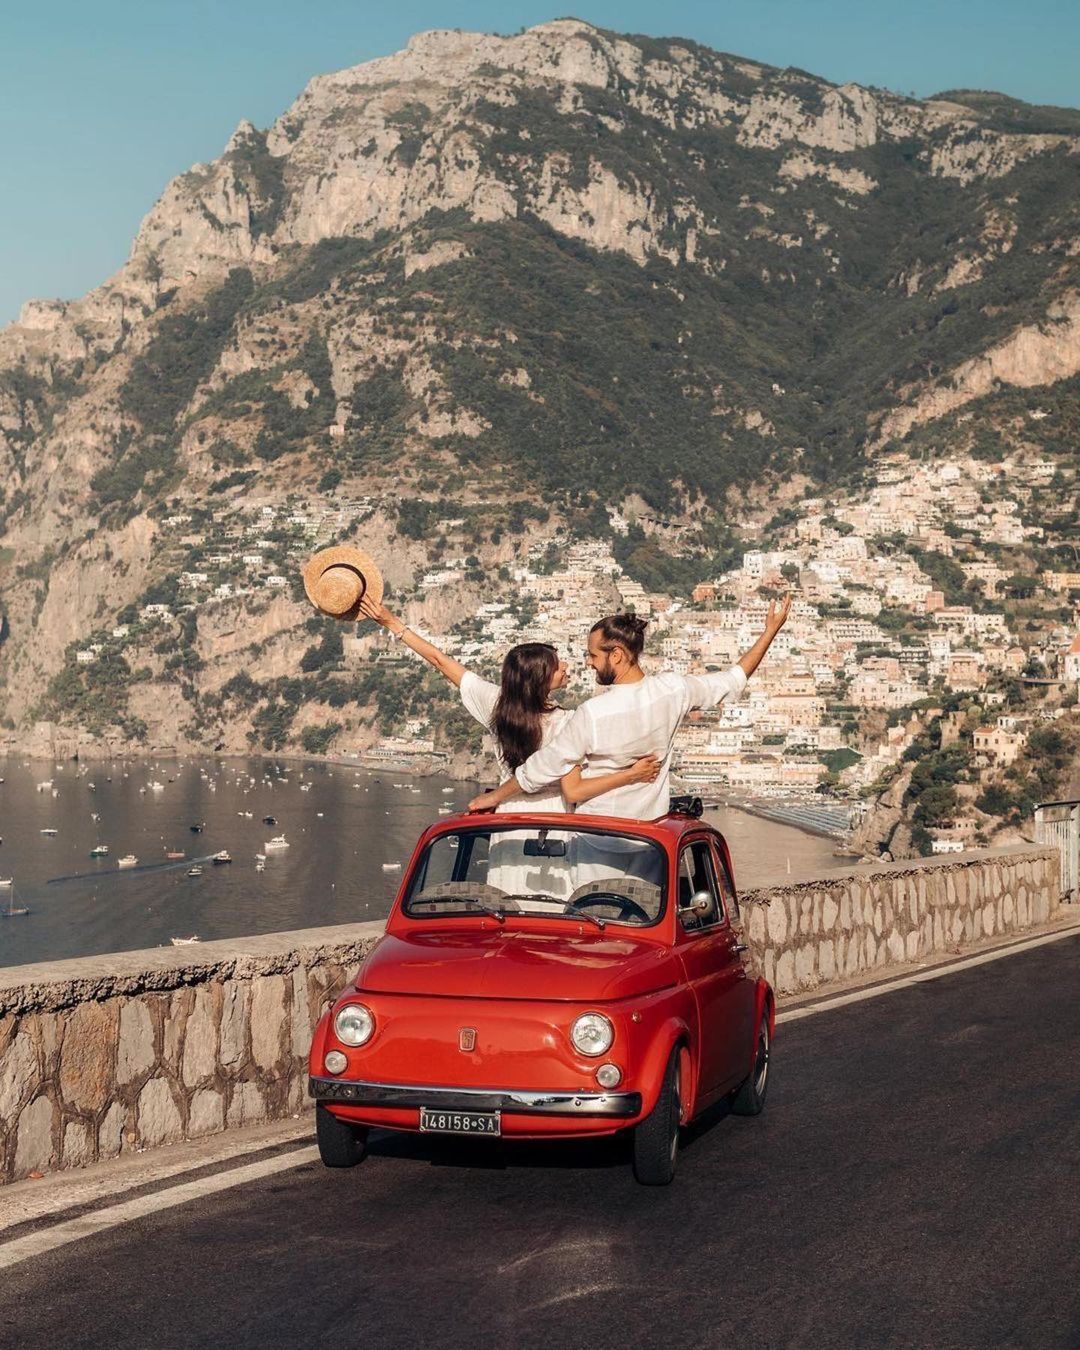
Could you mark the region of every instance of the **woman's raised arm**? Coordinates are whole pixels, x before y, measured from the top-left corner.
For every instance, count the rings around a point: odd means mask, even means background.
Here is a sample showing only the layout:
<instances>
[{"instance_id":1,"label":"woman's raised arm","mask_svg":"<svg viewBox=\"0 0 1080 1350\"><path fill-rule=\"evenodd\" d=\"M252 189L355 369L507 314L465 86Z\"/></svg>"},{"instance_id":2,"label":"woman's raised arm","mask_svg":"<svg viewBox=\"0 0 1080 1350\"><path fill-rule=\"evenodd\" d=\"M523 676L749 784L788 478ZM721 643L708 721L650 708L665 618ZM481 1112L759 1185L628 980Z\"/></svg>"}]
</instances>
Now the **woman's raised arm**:
<instances>
[{"instance_id":1,"label":"woman's raised arm","mask_svg":"<svg viewBox=\"0 0 1080 1350\"><path fill-rule=\"evenodd\" d=\"M377 604L362 598L359 607L364 615L386 629L394 637L422 657L455 686L459 687L467 669L462 664L409 629L400 618L394 615L381 603Z\"/></svg>"}]
</instances>

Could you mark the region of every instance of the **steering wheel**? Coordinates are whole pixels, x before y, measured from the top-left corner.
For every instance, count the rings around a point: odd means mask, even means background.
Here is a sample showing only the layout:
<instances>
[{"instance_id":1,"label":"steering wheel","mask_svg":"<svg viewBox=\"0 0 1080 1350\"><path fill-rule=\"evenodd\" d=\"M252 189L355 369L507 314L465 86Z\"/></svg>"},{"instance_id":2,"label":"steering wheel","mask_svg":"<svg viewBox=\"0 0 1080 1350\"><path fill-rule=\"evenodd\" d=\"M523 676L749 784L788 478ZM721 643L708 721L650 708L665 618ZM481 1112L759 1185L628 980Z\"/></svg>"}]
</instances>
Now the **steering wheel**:
<instances>
[{"instance_id":1,"label":"steering wheel","mask_svg":"<svg viewBox=\"0 0 1080 1350\"><path fill-rule=\"evenodd\" d=\"M601 906L617 905L619 909L618 920L633 918L649 924L652 917L640 904L626 896L613 891L599 891L590 893L568 901L564 912L568 914Z\"/></svg>"}]
</instances>

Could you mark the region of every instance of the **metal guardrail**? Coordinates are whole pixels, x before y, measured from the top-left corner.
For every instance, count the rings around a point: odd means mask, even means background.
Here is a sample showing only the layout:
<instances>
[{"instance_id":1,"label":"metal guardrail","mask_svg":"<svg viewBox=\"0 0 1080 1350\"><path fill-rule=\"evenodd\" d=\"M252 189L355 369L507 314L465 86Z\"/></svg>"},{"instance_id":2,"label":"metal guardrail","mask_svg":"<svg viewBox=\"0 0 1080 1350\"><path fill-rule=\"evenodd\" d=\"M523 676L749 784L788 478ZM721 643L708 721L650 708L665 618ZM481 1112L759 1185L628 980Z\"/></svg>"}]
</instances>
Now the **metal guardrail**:
<instances>
[{"instance_id":1,"label":"metal guardrail","mask_svg":"<svg viewBox=\"0 0 1080 1350\"><path fill-rule=\"evenodd\" d=\"M1062 898L1073 903L1080 901L1080 801L1062 801L1038 804L1035 809L1035 837L1037 843L1059 848Z\"/></svg>"}]
</instances>

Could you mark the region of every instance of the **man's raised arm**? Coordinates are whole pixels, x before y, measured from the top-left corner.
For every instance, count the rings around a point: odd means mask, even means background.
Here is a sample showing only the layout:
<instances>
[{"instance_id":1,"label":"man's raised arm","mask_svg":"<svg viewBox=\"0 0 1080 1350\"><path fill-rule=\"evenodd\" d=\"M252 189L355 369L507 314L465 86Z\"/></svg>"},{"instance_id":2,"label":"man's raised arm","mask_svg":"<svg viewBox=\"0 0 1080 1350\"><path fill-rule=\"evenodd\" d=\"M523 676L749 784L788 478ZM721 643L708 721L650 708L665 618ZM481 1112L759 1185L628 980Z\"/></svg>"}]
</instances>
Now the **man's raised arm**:
<instances>
[{"instance_id":1,"label":"man's raised arm","mask_svg":"<svg viewBox=\"0 0 1080 1350\"><path fill-rule=\"evenodd\" d=\"M740 694L789 616L792 598L789 592L781 601L771 600L763 633L753 645L729 670L700 676L686 676L685 681L690 698L690 707L705 709L712 708L729 696Z\"/></svg>"}]
</instances>

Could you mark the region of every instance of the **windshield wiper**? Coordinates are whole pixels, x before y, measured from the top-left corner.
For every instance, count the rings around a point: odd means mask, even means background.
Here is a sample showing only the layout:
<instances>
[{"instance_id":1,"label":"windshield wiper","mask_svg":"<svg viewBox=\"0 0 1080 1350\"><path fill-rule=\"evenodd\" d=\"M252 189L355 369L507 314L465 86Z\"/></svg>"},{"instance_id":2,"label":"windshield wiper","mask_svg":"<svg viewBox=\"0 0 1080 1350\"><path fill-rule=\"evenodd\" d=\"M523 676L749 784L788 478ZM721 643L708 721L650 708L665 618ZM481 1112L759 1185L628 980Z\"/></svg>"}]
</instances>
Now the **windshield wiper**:
<instances>
[{"instance_id":1,"label":"windshield wiper","mask_svg":"<svg viewBox=\"0 0 1080 1350\"><path fill-rule=\"evenodd\" d=\"M494 918L501 924L505 924L506 920L506 911L500 908L496 908L488 905L481 901L469 897L465 902L474 906L486 915Z\"/></svg>"},{"instance_id":2,"label":"windshield wiper","mask_svg":"<svg viewBox=\"0 0 1080 1350\"><path fill-rule=\"evenodd\" d=\"M600 930L607 926L607 919L603 919L594 914L590 914L585 910L513 910L509 913L518 914L531 914L533 918L542 919L589 919L589 923L595 923Z\"/></svg>"},{"instance_id":3,"label":"windshield wiper","mask_svg":"<svg viewBox=\"0 0 1080 1350\"><path fill-rule=\"evenodd\" d=\"M587 911L569 910L564 912L566 917L590 921L602 930L606 927L606 920L603 919Z\"/></svg>"},{"instance_id":4,"label":"windshield wiper","mask_svg":"<svg viewBox=\"0 0 1080 1350\"><path fill-rule=\"evenodd\" d=\"M606 920L586 911L570 910L564 909L560 911L534 910L521 909L517 912L538 917L552 918L567 917L574 919L583 919L593 923L602 930L606 927ZM542 898L535 895L509 895L505 898L517 901L537 899ZM546 895L542 897L556 902L556 897Z\"/></svg>"}]
</instances>

